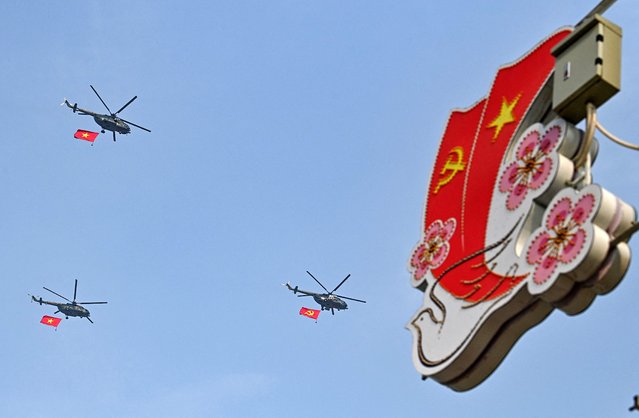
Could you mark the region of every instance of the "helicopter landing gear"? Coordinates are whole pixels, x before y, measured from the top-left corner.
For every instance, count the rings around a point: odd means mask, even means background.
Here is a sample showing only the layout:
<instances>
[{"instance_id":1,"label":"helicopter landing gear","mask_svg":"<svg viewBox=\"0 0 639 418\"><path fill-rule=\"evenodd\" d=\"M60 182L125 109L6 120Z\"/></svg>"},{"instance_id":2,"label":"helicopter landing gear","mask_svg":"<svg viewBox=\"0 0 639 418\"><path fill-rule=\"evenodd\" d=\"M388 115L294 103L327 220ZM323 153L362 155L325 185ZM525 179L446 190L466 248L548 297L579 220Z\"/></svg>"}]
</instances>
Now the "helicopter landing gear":
<instances>
[{"instance_id":1,"label":"helicopter landing gear","mask_svg":"<svg viewBox=\"0 0 639 418\"><path fill-rule=\"evenodd\" d=\"M103 133L104 135L105 131L104 128L103 130L102 128L101 133Z\"/></svg>"}]
</instances>

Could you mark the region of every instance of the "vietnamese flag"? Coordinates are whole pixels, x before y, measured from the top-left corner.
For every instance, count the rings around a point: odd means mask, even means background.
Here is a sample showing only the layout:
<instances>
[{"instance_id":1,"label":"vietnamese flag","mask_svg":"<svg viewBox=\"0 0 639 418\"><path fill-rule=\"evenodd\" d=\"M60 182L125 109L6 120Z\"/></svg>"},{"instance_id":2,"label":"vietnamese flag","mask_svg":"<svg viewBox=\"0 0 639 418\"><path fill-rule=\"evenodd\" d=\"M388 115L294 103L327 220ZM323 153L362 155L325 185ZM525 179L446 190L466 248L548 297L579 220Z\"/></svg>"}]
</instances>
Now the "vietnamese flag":
<instances>
[{"instance_id":1,"label":"vietnamese flag","mask_svg":"<svg viewBox=\"0 0 639 418\"><path fill-rule=\"evenodd\" d=\"M45 315L46 316L43 316L40 322L43 324L50 326L57 327L61 321L61 318L58 318Z\"/></svg>"},{"instance_id":2,"label":"vietnamese flag","mask_svg":"<svg viewBox=\"0 0 639 418\"><path fill-rule=\"evenodd\" d=\"M299 313L304 316L315 319L317 320L320 313L320 311L319 310L302 307Z\"/></svg>"},{"instance_id":3,"label":"vietnamese flag","mask_svg":"<svg viewBox=\"0 0 639 418\"><path fill-rule=\"evenodd\" d=\"M90 142L94 142L98 135L98 133L79 129L74 135L75 138L88 141Z\"/></svg>"}]
</instances>

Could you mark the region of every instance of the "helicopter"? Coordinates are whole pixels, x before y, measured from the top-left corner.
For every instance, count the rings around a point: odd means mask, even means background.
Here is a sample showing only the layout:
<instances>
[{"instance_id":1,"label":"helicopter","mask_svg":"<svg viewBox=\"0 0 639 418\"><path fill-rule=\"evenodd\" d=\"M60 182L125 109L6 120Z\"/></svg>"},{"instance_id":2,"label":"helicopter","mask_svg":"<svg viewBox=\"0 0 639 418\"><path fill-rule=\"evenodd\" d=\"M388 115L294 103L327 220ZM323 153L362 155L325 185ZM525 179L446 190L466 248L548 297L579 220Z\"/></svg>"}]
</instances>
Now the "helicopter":
<instances>
[{"instance_id":1,"label":"helicopter","mask_svg":"<svg viewBox=\"0 0 639 418\"><path fill-rule=\"evenodd\" d=\"M300 293L298 297L312 296L315 301L321 306L321 310L330 310L334 316L335 310L344 310L348 309L347 304L343 299L366 303L366 301L334 294L334 292L350 277L349 273L330 293L323 284L308 271L305 271L328 293L319 293L311 292L299 289L298 286L291 287L290 282L282 285L285 286L295 294Z\"/></svg>"},{"instance_id":2,"label":"helicopter","mask_svg":"<svg viewBox=\"0 0 639 418\"><path fill-rule=\"evenodd\" d=\"M117 115L135 100L138 96L135 96L130 100L116 112L112 112L98 93L96 89L90 84L91 88L98 97L110 114L100 114L92 111L79 108L76 103L72 105L66 98L61 105L66 105L73 110L74 113L79 112L80 115L88 115L92 116L97 124L102 128L101 133L105 133L105 129L113 132L113 141L116 142L116 132L122 134L129 134L131 131L129 124L146 131L151 132L150 130L141 126L125 120L121 118Z\"/></svg>"},{"instance_id":3,"label":"helicopter","mask_svg":"<svg viewBox=\"0 0 639 418\"><path fill-rule=\"evenodd\" d=\"M71 316L84 318L88 319L92 324L93 322L90 318L90 312L81 304L105 304L108 302L76 302L77 284L78 280L76 278L75 283L73 301L71 301L64 296L45 287L42 288L60 297L69 302L70 303L62 303L43 300L42 297L38 298L31 296L33 301L38 302L40 305L45 304L56 306L58 310L54 314L61 312L65 315L67 320Z\"/></svg>"}]
</instances>

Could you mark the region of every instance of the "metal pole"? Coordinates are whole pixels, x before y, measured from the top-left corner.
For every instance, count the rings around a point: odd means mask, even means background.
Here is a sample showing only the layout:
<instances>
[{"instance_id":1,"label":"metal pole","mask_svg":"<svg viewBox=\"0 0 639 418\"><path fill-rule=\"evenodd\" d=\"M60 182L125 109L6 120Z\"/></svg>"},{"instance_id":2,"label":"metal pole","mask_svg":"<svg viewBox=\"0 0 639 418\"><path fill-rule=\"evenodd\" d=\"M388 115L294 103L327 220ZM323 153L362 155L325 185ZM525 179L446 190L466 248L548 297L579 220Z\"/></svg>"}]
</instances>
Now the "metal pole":
<instances>
[{"instance_id":1,"label":"metal pole","mask_svg":"<svg viewBox=\"0 0 639 418\"><path fill-rule=\"evenodd\" d=\"M580 25L596 14L600 14L601 15L618 0L602 0L576 25L576 27Z\"/></svg>"}]
</instances>

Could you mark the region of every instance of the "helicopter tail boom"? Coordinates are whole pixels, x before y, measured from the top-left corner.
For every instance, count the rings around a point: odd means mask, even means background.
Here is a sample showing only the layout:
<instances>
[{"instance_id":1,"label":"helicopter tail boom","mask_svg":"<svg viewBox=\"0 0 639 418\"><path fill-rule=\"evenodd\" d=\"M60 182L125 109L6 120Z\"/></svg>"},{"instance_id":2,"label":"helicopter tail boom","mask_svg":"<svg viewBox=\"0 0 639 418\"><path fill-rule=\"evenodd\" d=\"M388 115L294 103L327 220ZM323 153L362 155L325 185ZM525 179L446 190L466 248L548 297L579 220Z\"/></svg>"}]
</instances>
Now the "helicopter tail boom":
<instances>
[{"instance_id":1,"label":"helicopter tail boom","mask_svg":"<svg viewBox=\"0 0 639 418\"><path fill-rule=\"evenodd\" d=\"M33 301L34 301L40 304L41 305L45 304L58 307L61 304L59 303L53 302L45 300L42 299L42 297L36 298L35 296L31 296Z\"/></svg>"},{"instance_id":2,"label":"helicopter tail boom","mask_svg":"<svg viewBox=\"0 0 639 418\"><path fill-rule=\"evenodd\" d=\"M72 112L74 113L78 113L81 115L89 115L93 116L97 115L97 113L87 110L78 107L77 103L72 104L65 98L62 104L60 105L65 105L74 111Z\"/></svg>"},{"instance_id":3,"label":"helicopter tail boom","mask_svg":"<svg viewBox=\"0 0 639 418\"><path fill-rule=\"evenodd\" d=\"M292 287L291 288L290 282L286 282L288 283L282 284L285 286L295 294L297 294L298 290L298 286Z\"/></svg>"},{"instance_id":4,"label":"helicopter tail boom","mask_svg":"<svg viewBox=\"0 0 639 418\"><path fill-rule=\"evenodd\" d=\"M66 105L73 110L74 113L76 113L78 109L77 104L78 103L74 103L73 105L70 104L66 98L64 98L64 100L62 104L60 105Z\"/></svg>"}]
</instances>

